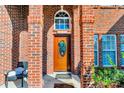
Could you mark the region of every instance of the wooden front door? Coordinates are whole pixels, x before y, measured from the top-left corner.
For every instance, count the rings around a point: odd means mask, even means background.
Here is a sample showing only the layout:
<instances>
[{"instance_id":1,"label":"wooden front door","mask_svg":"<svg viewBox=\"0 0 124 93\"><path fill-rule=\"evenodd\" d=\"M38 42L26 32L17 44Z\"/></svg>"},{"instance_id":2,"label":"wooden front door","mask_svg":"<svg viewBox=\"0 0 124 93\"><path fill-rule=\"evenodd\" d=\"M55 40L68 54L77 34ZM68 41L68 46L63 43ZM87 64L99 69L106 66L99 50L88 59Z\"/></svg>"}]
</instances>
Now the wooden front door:
<instances>
[{"instance_id":1,"label":"wooden front door","mask_svg":"<svg viewBox=\"0 0 124 93\"><path fill-rule=\"evenodd\" d=\"M54 38L54 71L67 71L68 69L68 37L64 36L66 37L61 37L57 36L55 37Z\"/></svg>"}]
</instances>

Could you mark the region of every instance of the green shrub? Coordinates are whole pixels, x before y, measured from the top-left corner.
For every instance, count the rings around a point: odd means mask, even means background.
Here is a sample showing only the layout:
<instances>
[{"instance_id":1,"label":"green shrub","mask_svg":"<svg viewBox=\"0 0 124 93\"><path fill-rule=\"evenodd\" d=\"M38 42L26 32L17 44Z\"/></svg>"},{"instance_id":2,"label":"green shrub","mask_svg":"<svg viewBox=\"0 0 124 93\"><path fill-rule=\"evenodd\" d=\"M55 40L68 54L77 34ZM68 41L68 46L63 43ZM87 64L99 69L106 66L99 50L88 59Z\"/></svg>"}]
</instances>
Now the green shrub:
<instances>
[{"instance_id":1,"label":"green shrub","mask_svg":"<svg viewBox=\"0 0 124 93\"><path fill-rule=\"evenodd\" d=\"M110 67L104 68L98 67L96 68L93 66L92 70L96 71L92 74L92 79L93 77L95 87L102 87L106 88L111 87L124 87L124 71L117 69L117 68L113 62L112 61L111 57L108 55L107 56L108 61L109 59L109 63L113 65L110 69Z\"/></svg>"},{"instance_id":2,"label":"green shrub","mask_svg":"<svg viewBox=\"0 0 124 93\"><path fill-rule=\"evenodd\" d=\"M99 87L100 83L102 87L108 87L113 83L114 83L115 78L114 80L113 76L114 78L113 74L114 76L114 71L112 69L104 68L97 68L95 71L95 72L92 77L94 79L96 87Z\"/></svg>"}]
</instances>

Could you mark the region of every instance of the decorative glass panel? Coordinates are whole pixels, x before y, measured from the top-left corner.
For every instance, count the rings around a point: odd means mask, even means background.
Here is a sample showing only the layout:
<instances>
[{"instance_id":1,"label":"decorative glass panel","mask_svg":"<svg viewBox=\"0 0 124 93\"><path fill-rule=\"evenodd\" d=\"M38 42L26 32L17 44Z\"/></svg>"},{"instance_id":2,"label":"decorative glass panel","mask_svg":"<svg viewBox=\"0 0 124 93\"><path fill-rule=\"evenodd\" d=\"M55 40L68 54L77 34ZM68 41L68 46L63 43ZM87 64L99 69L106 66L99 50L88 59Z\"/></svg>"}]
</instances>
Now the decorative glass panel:
<instances>
[{"instance_id":1,"label":"decorative glass panel","mask_svg":"<svg viewBox=\"0 0 124 93\"><path fill-rule=\"evenodd\" d=\"M124 35L120 35L120 65L123 66L124 66Z\"/></svg>"},{"instance_id":2,"label":"decorative glass panel","mask_svg":"<svg viewBox=\"0 0 124 93\"><path fill-rule=\"evenodd\" d=\"M58 12L60 13L56 14L55 19L55 29L58 30L68 30L70 28L69 25L69 19L70 19L67 13L63 12Z\"/></svg>"},{"instance_id":3,"label":"decorative glass panel","mask_svg":"<svg viewBox=\"0 0 124 93\"><path fill-rule=\"evenodd\" d=\"M60 12L56 14L56 17L69 17L67 13L63 12Z\"/></svg>"},{"instance_id":4,"label":"decorative glass panel","mask_svg":"<svg viewBox=\"0 0 124 93\"><path fill-rule=\"evenodd\" d=\"M116 65L116 36L114 35L103 35L102 38L102 60L103 66L111 66Z\"/></svg>"},{"instance_id":5,"label":"decorative glass panel","mask_svg":"<svg viewBox=\"0 0 124 93\"><path fill-rule=\"evenodd\" d=\"M60 55L63 56L65 55L66 51L66 43L62 40L58 43L59 51Z\"/></svg>"},{"instance_id":6,"label":"decorative glass panel","mask_svg":"<svg viewBox=\"0 0 124 93\"><path fill-rule=\"evenodd\" d=\"M98 66L98 35L94 35L94 65L97 66Z\"/></svg>"}]
</instances>

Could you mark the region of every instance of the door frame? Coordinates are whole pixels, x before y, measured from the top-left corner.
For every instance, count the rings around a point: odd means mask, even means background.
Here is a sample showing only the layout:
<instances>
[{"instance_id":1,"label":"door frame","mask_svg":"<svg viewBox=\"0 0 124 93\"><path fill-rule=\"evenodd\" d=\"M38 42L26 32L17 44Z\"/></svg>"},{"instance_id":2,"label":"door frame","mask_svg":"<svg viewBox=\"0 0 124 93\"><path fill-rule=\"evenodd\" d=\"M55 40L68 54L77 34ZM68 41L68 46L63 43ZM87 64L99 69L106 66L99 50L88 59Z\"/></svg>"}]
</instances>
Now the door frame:
<instances>
[{"instance_id":1,"label":"door frame","mask_svg":"<svg viewBox=\"0 0 124 93\"><path fill-rule=\"evenodd\" d=\"M67 37L68 39L67 43L68 41L68 49L66 50L68 50L67 63L67 72L71 72L72 67L71 56L72 49L71 48L71 35L69 34L54 34L54 37L52 38L59 37ZM53 62L53 71L55 72L54 66L56 65L54 65L55 61L54 61ZM53 60L54 60L54 52L54 48L53 49ZM54 43L53 42L53 48L54 47ZM68 66L69 66L69 67L68 68ZM58 70L58 72L59 72L59 71Z\"/></svg>"}]
</instances>

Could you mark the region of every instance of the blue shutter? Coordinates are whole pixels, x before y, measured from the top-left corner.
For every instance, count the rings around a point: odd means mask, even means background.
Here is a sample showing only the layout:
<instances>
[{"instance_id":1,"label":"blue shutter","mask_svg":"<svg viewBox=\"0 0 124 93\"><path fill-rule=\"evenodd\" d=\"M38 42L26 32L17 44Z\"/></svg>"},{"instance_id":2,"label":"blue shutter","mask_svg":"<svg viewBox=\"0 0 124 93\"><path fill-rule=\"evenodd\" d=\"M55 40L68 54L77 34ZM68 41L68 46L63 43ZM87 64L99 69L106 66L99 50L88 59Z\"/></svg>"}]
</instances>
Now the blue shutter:
<instances>
[{"instance_id":1,"label":"blue shutter","mask_svg":"<svg viewBox=\"0 0 124 93\"><path fill-rule=\"evenodd\" d=\"M120 35L120 65L123 66L124 66L124 35Z\"/></svg>"},{"instance_id":2,"label":"blue shutter","mask_svg":"<svg viewBox=\"0 0 124 93\"><path fill-rule=\"evenodd\" d=\"M98 35L94 35L94 65L97 66L98 66Z\"/></svg>"},{"instance_id":3,"label":"blue shutter","mask_svg":"<svg viewBox=\"0 0 124 93\"><path fill-rule=\"evenodd\" d=\"M112 66L116 64L116 36L114 35L103 35L102 38L102 62L103 66L109 66L107 67Z\"/></svg>"}]
</instances>

